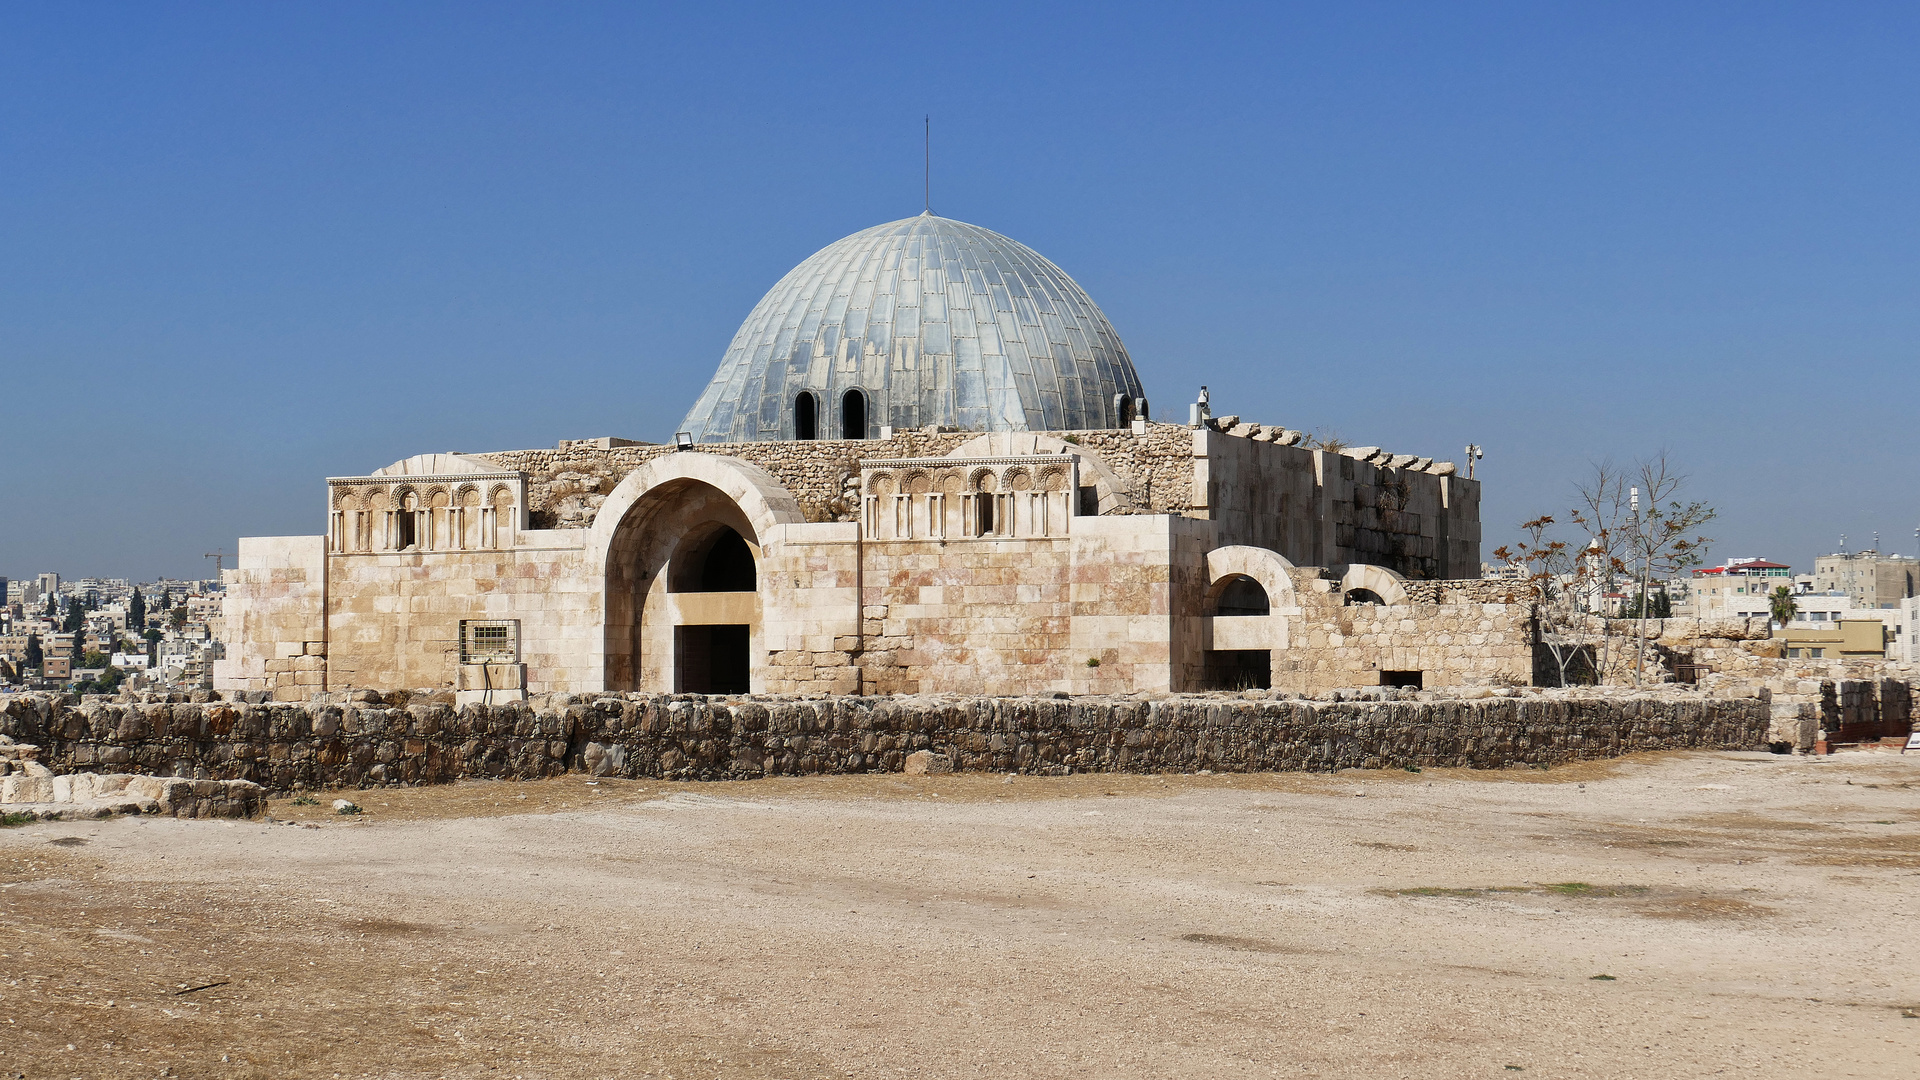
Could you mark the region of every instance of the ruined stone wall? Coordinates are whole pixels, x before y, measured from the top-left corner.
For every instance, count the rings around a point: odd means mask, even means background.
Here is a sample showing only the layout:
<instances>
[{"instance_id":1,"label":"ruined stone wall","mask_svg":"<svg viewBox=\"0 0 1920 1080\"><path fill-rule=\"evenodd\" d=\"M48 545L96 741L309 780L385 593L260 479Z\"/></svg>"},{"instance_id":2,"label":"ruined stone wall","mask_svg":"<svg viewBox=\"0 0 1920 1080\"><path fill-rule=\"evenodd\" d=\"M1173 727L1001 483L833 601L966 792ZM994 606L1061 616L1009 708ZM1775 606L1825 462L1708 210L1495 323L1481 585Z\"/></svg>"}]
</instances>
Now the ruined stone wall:
<instances>
[{"instance_id":1,"label":"ruined stone wall","mask_svg":"<svg viewBox=\"0 0 1920 1080\"><path fill-rule=\"evenodd\" d=\"M1539 601L1539 588L1530 582L1495 579L1469 578L1426 581L1410 580L1403 583L1408 603L1417 604L1459 603L1471 604L1531 605Z\"/></svg>"},{"instance_id":2,"label":"ruined stone wall","mask_svg":"<svg viewBox=\"0 0 1920 1080\"><path fill-rule=\"evenodd\" d=\"M1194 499L1193 430L1181 425L1149 423L1144 437L1120 430L1098 430L1072 433L1074 443L1098 455L1129 483L1131 513L1206 517L1206 510Z\"/></svg>"},{"instance_id":3,"label":"ruined stone wall","mask_svg":"<svg viewBox=\"0 0 1920 1080\"><path fill-rule=\"evenodd\" d=\"M899 430L888 440L822 440L700 444L688 452L724 454L755 463L773 475L793 494L810 521L850 520L858 500L849 498L858 479L858 461L865 459L940 457L979 437L977 432ZM643 445L602 448L592 440L579 440L554 449L505 451L474 455L528 475L528 498L533 528L589 528L603 499L626 474L654 457L677 452L671 445ZM1131 487L1130 513L1192 513L1192 430L1183 426L1150 423L1144 436L1126 430L1100 430L1057 433L1068 441L1099 454Z\"/></svg>"},{"instance_id":4,"label":"ruined stone wall","mask_svg":"<svg viewBox=\"0 0 1920 1080\"><path fill-rule=\"evenodd\" d=\"M414 703L401 707L331 699L297 704L63 704L35 694L0 698L0 733L40 744L43 759L59 771L141 772L209 779L246 779L277 789L442 782L466 777L537 778L576 769L609 776L704 779L900 770L908 752L925 749L949 756L957 769L1055 774L1073 771L1247 771L1456 766L1483 768L1554 764L1666 749L1757 749L1764 745L1769 717L1764 699L1651 695L1490 697L1476 700L1306 701L1210 696L1160 699L838 698L810 701L610 694L493 706Z\"/></svg>"},{"instance_id":5,"label":"ruined stone wall","mask_svg":"<svg viewBox=\"0 0 1920 1080\"><path fill-rule=\"evenodd\" d=\"M1532 607L1528 603L1474 602L1481 597L1506 598L1515 587L1524 592L1524 585L1485 589L1472 581L1409 583L1409 597L1444 596L1447 602L1418 601L1394 604L1345 604L1336 582L1317 577L1311 568L1293 572L1300 614L1288 617L1288 648L1272 652L1272 687L1300 692L1382 684L1382 672L1421 673L1424 688L1529 685L1533 680L1535 638Z\"/></svg>"},{"instance_id":6,"label":"ruined stone wall","mask_svg":"<svg viewBox=\"0 0 1920 1080\"><path fill-rule=\"evenodd\" d=\"M1479 572L1478 483L1455 476L1381 465L1261 439L1258 425L1238 425L1229 432L1150 422L1143 433L1112 429L1051 433L1100 457L1129 488L1118 513L1179 515L1220 521L1224 530L1221 542L1270 547L1297 564L1342 568L1351 561L1383 565L1414 578L1442 578ZM735 456L765 469L793 494L809 521L851 520L857 506L858 461L945 456L980 436L974 432L896 430L891 439L701 443L689 452ZM678 452L666 445L603 447L595 440L578 440L550 449L505 451L471 455L528 475L527 499L533 529L589 528L602 502L624 476L650 459Z\"/></svg>"},{"instance_id":7,"label":"ruined stone wall","mask_svg":"<svg viewBox=\"0 0 1920 1080\"><path fill-rule=\"evenodd\" d=\"M749 461L766 470L794 495L809 521L850 520L857 507L857 497L851 497L858 480L858 460L944 456L976 436L973 432L933 432L899 430L890 440L822 440L700 444L688 452L719 454ZM588 439L550 449L491 452L480 456L507 469L528 473L528 497L533 529L589 528L605 496L631 471L656 457L681 452L669 445L641 445L603 448Z\"/></svg>"}]
</instances>

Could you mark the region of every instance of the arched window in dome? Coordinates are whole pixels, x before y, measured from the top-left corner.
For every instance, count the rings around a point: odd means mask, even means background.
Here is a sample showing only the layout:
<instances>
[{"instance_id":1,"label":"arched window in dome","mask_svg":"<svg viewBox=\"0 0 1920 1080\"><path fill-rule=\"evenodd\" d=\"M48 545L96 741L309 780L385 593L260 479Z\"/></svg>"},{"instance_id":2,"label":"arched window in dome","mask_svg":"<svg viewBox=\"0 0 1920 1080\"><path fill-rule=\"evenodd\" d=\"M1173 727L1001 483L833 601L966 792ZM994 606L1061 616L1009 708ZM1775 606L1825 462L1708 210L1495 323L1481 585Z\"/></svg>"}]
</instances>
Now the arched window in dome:
<instances>
[{"instance_id":1,"label":"arched window in dome","mask_svg":"<svg viewBox=\"0 0 1920 1080\"><path fill-rule=\"evenodd\" d=\"M1116 409L1119 419L1119 426L1123 428L1129 427L1134 419L1134 406L1132 397L1122 394L1115 395Z\"/></svg>"},{"instance_id":2,"label":"arched window in dome","mask_svg":"<svg viewBox=\"0 0 1920 1080\"><path fill-rule=\"evenodd\" d=\"M818 438L817 409L817 400L812 393L803 391L797 395L795 402L794 417L794 431L796 440L812 440Z\"/></svg>"},{"instance_id":3,"label":"arched window in dome","mask_svg":"<svg viewBox=\"0 0 1920 1080\"><path fill-rule=\"evenodd\" d=\"M867 435L867 402L864 394L859 389L849 389L843 396L841 405L842 419L842 438L852 440L865 439Z\"/></svg>"}]
</instances>

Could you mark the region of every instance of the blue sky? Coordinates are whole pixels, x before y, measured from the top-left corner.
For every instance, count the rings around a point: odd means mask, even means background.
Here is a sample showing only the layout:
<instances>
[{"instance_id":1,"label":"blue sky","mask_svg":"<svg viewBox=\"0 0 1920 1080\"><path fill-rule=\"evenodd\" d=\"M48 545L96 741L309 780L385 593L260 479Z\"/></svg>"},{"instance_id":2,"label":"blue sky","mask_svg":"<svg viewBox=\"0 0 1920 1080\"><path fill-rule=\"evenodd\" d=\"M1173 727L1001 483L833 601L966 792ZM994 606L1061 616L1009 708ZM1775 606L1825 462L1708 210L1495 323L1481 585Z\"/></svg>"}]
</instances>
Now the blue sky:
<instances>
[{"instance_id":1,"label":"blue sky","mask_svg":"<svg viewBox=\"0 0 1920 1080\"><path fill-rule=\"evenodd\" d=\"M238 536L321 532L325 475L360 474L415 452L539 446L574 437L668 438L752 304L787 268L841 235L921 209L921 116L933 114L933 208L1025 241L1077 277L1120 329L1160 416L1175 417L1204 381L1219 411L1449 459L1469 440L1485 446L1487 551L1525 517L1561 509L1586 462L1668 449L1721 512L1712 558L1762 554L1804 567L1839 540L1915 551L1920 132L1920 9L1904 5L791 5L339 4L8 5L0 25L0 575L198 576Z\"/></svg>"}]
</instances>

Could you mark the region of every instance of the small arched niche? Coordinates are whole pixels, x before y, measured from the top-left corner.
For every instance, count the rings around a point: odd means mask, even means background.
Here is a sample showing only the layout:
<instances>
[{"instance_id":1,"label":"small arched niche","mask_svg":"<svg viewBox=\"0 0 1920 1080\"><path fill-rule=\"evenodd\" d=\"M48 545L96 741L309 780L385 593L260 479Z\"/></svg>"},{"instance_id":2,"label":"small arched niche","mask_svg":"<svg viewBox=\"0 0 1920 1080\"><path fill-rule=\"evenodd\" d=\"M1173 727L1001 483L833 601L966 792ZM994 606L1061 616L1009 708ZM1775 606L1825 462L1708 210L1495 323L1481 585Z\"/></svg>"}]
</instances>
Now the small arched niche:
<instances>
[{"instance_id":1,"label":"small arched niche","mask_svg":"<svg viewBox=\"0 0 1920 1080\"><path fill-rule=\"evenodd\" d=\"M864 394L859 389L850 389L843 395L841 405L841 420L842 438L850 440L864 440L867 436L868 425L867 412L867 402Z\"/></svg>"},{"instance_id":2,"label":"small arched niche","mask_svg":"<svg viewBox=\"0 0 1920 1080\"><path fill-rule=\"evenodd\" d=\"M1270 601L1266 591L1257 581L1247 575L1233 575L1219 594L1215 614L1222 616L1268 616L1271 611Z\"/></svg>"},{"instance_id":3,"label":"small arched niche","mask_svg":"<svg viewBox=\"0 0 1920 1080\"><path fill-rule=\"evenodd\" d=\"M794 418L794 431L796 440L813 440L818 438L818 403L814 393L802 391L795 399Z\"/></svg>"},{"instance_id":4,"label":"small arched niche","mask_svg":"<svg viewBox=\"0 0 1920 1080\"><path fill-rule=\"evenodd\" d=\"M1344 601L1346 605L1360 605L1364 604L1379 605L1384 605L1385 602L1382 597L1371 589L1363 588L1349 589L1345 594Z\"/></svg>"},{"instance_id":5,"label":"small arched niche","mask_svg":"<svg viewBox=\"0 0 1920 1080\"><path fill-rule=\"evenodd\" d=\"M754 592L758 586L754 551L738 531L724 524L715 524L688 537L675 552L670 563L668 586L670 592Z\"/></svg>"}]
</instances>

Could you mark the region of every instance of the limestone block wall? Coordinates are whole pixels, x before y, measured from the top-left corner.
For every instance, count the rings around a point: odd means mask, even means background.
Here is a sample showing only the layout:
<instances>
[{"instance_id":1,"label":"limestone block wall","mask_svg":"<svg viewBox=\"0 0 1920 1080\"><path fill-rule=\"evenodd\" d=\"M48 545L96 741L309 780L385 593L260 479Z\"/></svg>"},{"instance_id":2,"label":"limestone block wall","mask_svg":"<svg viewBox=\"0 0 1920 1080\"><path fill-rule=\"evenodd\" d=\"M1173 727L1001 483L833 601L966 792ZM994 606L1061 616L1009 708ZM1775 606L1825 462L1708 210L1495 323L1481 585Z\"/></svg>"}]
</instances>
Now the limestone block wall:
<instances>
[{"instance_id":1,"label":"limestone block wall","mask_svg":"<svg viewBox=\"0 0 1920 1080\"><path fill-rule=\"evenodd\" d=\"M818 693L851 694L860 692L860 673L853 660L862 648L861 584L861 545L857 523L794 523L772 527L763 546L763 573L768 582L763 619L763 641L767 656L764 687L767 693Z\"/></svg>"},{"instance_id":2,"label":"limestone block wall","mask_svg":"<svg viewBox=\"0 0 1920 1080\"><path fill-rule=\"evenodd\" d=\"M564 695L513 705L383 704L336 695L301 704L93 704L79 707L26 695L0 699L0 734L33 740L60 772L142 772L207 779L244 779L277 789L443 782L464 777L535 778L575 770L620 777L712 779L801 774L898 771L907 753L924 749L949 756L957 769L1055 774L1082 771L1243 771L1462 766L1481 768L1556 764L1655 749L1761 749L1770 719L1764 697L1570 695L1448 700L1322 702L1212 696L1142 699L924 698L842 697L815 701L604 694L580 698Z\"/></svg>"},{"instance_id":3,"label":"limestone block wall","mask_svg":"<svg viewBox=\"0 0 1920 1080\"><path fill-rule=\"evenodd\" d=\"M225 590L222 637L227 644L227 658L214 661L214 688L232 691L271 691L303 697L324 690L327 634L325 603L327 589L325 536L241 538L237 548L237 568L222 573Z\"/></svg>"},{"instance_id":4,"label":"limestone block wall","mask_svg":"<svg viewBox=\"0 0 1920 1080\"><path fill-rule=\"evenodd\" d=\"M1496 579L1468 578L1437 580L1409 580L1401 583L1409 603L1420 604L1457 603L1473 604L1532 605L1539 601L1540 589L1530 582Z\"/></svg>"},{"instance_id":5,"label":"limestone block wall","mask_svg":"<svg viewBox=\"0 0 1920 1080\"><path fill-rule=\"evenodd\" d=\"M1477 577L1480 570L1479 483L1454 475L1439 475L1413 468L1371 464L1349 456L1201 429L1193 431L1195 501L1218 526L1220 543L1271 548L1298 565L1323 566L1338 575L1354 563L1383 566L1414 580Z\"/></svg>"},{"instance_id":6,"label":"limestone block wall","mask_svg":"<svg viewBox=\"0 0 1920 1080\"><path fill-rule=\"evenodd\" d=\"M1421 672L1426 688L1532 684L1534 629L1531 605L1526 603L1416 602L1393 604L1344 604L1338 585L1309 568L1293 573L1300 611L1287 628L1291 648L1272 654L1272 687L1301 692L1380 684L1382 671ZM1478 591L1463 583L1433 583L1422 594L1447 595L1459 584L1458 593L1469 601Z\"/></svg>"},{"instance_id":7,"label":"limestone block wall","mask_svg":"<svg viewBox=\"0 0 1920 1080\"><path fill-rule=\"evenodd\" d=\"M1207 591L1206 552L1214 546L1212 524L1169 514L1074 519L1070 535L1072 571L1070 642L1065 664L1074 694L1114 694L1145 690L1185 690L1200 688L1204 656L1201 624L1202 604Z\"/></svg>"},{"instance_id":8,"label":"limestone block wall","mask_svg":"<svg viewBox=\"0 0 1920 1080\"><path fill-rule=\"evenodd\" d=\"M1033 693L1069 689L1067 647L1070 642L1072 545L1064 537L962 541L869 541L863 547L868 570L863 589L863 687L870 693Z\"/></svg>"},{"instance_id":9,"label":"limestone block wall","mask_svg":"<svg viewBox=\"0 0 1920 1080\"><path fill-rule=\"evenodd\" d=\"M518 620L520 659L526 666L527 689L534 693L580 688L593 676L592 661L604 649L598 585L587 576L585 554L576 534L522 534L520 548L492 551L335 554L328 558L327 624L330 631L328 689L373 686L455 687L461 620Z\"/></svg>"}]
</instances>

